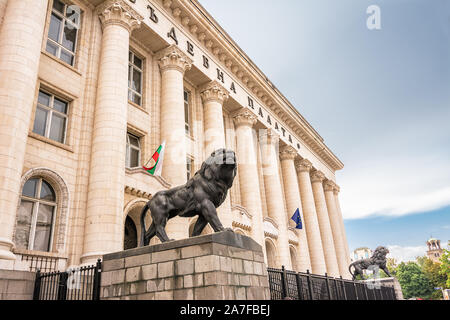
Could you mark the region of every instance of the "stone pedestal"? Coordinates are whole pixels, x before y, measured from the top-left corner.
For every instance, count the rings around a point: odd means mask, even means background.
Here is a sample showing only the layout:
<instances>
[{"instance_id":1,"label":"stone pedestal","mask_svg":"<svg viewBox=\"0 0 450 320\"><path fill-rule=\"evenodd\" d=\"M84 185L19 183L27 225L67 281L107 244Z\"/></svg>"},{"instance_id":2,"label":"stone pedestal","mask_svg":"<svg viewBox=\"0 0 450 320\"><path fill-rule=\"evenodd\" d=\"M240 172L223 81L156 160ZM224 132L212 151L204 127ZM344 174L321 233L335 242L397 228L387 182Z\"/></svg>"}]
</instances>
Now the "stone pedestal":
<instances>
[{"instance_id":1,"label":"stone pedestal","mask_svg":"<svg viewBox=\"0 0 450 320\"><path fill-rule=\"evenodd\" d=\"M392 277L390 278L380 278L375 280L381 284L381 285L393 287L395 291L396 299L399 300L404 300L404 299L401 286L397 278ZM364 282L372 282L373 284L373 280L367 280Z\"/></svg>"},{"instance_id":2,"label":"stone pedestal","mask_svg":"<svg viewBox=\"0 0 450 320\"><path fill-rule=\"evenodd\" d=\"M262 247L251 238L230 232L222 232L213 234L105 255L103 259L103 265L101 287L101 299L106 300L269 300L270 296L267 270L264 261Z\"/></svg>"}]
</instances>

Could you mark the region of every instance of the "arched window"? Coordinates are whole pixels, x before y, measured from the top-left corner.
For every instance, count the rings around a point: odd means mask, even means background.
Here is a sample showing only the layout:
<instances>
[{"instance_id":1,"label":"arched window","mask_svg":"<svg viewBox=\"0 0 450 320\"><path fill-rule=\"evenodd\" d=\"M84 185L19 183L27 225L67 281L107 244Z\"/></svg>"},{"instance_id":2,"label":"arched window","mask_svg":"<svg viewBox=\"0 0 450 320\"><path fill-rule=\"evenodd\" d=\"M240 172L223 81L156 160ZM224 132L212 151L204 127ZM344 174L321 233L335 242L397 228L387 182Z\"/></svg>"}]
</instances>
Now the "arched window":
<instances>
[{"instance_id":1,"label":"arched window","mask_svg":"<svg viewBox=\"0 0 450 320\"><path fill-rule=\"evenodd\" d=\"M57 205L55 192L51 185L46 181L41 178L31 178L23 186L20 205L17 217L17 225L14 240L16 247L23 249L46 252L51 251L51 244L53 240L53 232Z\"/></svg>"},{"instance_id":2,"label":"arched window","mask_svg":"<svg viewBox=\"0 0 450 320\"><path fill-rule=\"evenodd\" d=\"M125 223L124 246L124 250L127 250L137 248L138 246L137 229L135 224L132 218L128 216L127 217Z\"/></svg>"}]
</instances>

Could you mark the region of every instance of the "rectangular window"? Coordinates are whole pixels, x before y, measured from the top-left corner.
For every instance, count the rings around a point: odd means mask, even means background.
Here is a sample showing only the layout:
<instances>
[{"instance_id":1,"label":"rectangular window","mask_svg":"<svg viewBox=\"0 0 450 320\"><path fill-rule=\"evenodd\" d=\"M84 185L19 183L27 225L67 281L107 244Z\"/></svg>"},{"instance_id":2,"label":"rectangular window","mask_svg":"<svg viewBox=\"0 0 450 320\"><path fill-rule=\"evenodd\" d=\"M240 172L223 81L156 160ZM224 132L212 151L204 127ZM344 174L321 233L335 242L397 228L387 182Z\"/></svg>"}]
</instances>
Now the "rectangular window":
<instances>
[{"instance_id":1,"label":"rectangular window","mask_svg":"<svg viewBox=\"0 0 450 320\"><path fill-rule=\"evenodd\" d=\"M191 119L190 100L190 94L188 91L184 90L184 101L185 121L185 131L187 135L191 135Z\"/></svg>"},{"instance_id":2,"label":"rectangular window","mask_svg":"<svg viewBox=\"0 0 450 320\"><path fill-rule=\"evenodd\" d=\"M186 162L187 176L187 180L191 179L193 177L194 165L194 161L192 157L188 156L187 155Z\"/></svg>"},{"instance_id":3,"label":"rectangular window","mask_svg":"<svg viewBox=\"0 0 450 320\"><path fill-rule=\"evenodd\" d=\"M140 154L141 156L140 140L139 138L133 135L128 133L127 136L126 158L126 167L129 168L135 168L140 167Z\"/></svg>"},{"instance_id":4,"label":"rectangular window","mask_svg":"<svg viewBox=\"0 0 450 320\"><path fill-rule=\"evenodd\" d=\"M34 123L33 132L50 139L64 144L66 139L67 124L68 118L68 102L61 100L53 95L40 90L39 93L35 116Z\"/></svg>"},{"instance_id":5,"label":"rectangular window","mask_svg":"<svg viewBox=\"0 0 450 320\"><path fill-rule=\"evenodd\" d=\"M72 66L75 64L75 53L77 42L78 32L80 28L81 11L79 7L74 5L67 5L58 0L54 0L51 17L46 48L47 52L55 56L61 60Z\"/></svg>"},{"instance_id":6,"label":"rectangular window","mask_svg":"<svg viewBox=\"0 0 450 320\"><path fill-rule=\"evenodd\" d=\"M143 60L137 57L134 53L130 51L129 54L129 63L128 86L128 100L140 106L142 105L142 95L143 73Z\"/></svg>"}]
</instances>

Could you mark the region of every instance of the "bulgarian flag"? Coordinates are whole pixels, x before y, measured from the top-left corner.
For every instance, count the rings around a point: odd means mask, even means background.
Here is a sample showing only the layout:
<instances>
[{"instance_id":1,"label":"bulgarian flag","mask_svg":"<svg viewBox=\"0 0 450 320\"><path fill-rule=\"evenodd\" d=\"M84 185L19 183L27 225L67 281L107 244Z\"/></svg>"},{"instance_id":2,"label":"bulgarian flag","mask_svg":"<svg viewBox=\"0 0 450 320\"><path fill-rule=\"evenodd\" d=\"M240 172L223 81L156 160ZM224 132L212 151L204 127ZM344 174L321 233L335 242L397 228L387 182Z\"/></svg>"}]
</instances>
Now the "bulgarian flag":
<instances>
[{"instance_id":1,"label":"bulgarian flag","mask_svg":"<svg viewBox=\"0 0 450 320\"><path fill-rule=\"evenodd\" d=\"M148 168L145 166L142 167L149 173L154 176L161 176L165 147L165 140L159 147L152 157L146 165L152 160L156 163L150 168Z\"/></svg>"}]
</instances>

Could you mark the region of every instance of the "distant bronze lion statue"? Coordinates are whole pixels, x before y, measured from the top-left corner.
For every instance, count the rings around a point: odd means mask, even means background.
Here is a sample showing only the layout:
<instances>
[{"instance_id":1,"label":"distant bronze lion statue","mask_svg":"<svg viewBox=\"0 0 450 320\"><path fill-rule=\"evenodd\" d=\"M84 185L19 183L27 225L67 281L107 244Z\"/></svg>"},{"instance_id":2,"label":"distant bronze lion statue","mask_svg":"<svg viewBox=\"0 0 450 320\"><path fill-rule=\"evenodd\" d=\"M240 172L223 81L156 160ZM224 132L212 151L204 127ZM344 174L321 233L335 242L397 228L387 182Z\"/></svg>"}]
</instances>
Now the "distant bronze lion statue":
<instances>
[{"instance_id":1,"label":"distant bronze lion statue","mask_svg":"<svg viewBox=\"0 0 450 320\"><path fill-rule=\"evenodd\" d=\"M203 163L201 169L184 185L165 191L158 192L154 196L144 207L141 214L141 236L140 243L141 247L149 245L151 239L156 235L163 242L173 241L168 238L165 229L167 221L177 216L190 218L198 215L198 219L194 227L192 236L199 236L209 222L215 232L220 232L225 230L218 217L216 209L222 205L226 198L228 190L232 187L237 171L237 165L235 152L224 149L220 149L212 153L210 157ZM148 210L150 210L152 219L152 223L148 231L146 230L145 223L145 217Z\"/></svg>"},{"instance_id":2,"label":"distant bronze lion statue","mask_svg":"<svg viewBox=\"0 0 450 320\"><path fill-rule=\"evenodd\" d=\"M366 270L373 266L377 266L381 269L390 277L392 277L387 267L386 255L390 252L386 247L378 246L374 252L371 258L356 261L349 265L349 271L352 275L354 281L358 274L364 279L363 274L363 270ZM352 266L355 269L353 274L351 270Z\"/></svg>"}]
</instances>

